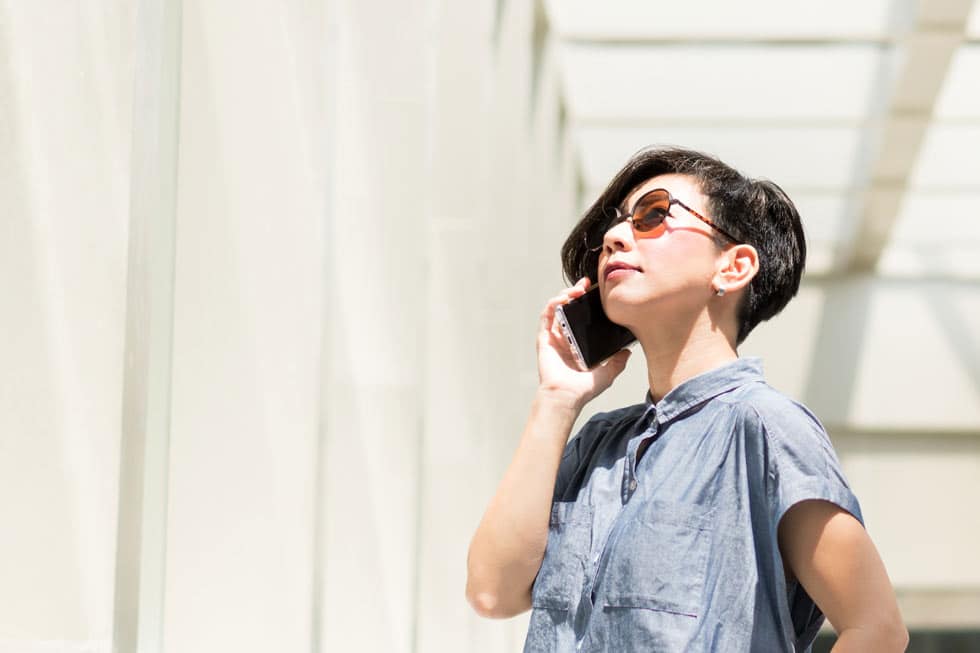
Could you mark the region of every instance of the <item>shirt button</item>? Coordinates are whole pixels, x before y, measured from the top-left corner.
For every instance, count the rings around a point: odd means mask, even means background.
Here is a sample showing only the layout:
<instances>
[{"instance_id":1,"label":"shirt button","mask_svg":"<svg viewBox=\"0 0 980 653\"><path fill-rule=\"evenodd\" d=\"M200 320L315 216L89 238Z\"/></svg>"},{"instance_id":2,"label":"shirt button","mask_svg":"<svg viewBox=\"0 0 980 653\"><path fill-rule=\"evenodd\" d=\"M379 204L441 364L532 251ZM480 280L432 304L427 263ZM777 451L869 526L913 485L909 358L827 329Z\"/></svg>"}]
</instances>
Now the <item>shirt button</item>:
<instances>
[{"instance_id":1,"label":"shirt button","mask_svg":"<svg viewBox=\"0 0 980 653\"><path fill-rule=\"evenodd\" d=\"M631 491L635 491L637 487L637 481L636 479L632 479L629 484L629 490Z\"/></svg>"}]
</instances>

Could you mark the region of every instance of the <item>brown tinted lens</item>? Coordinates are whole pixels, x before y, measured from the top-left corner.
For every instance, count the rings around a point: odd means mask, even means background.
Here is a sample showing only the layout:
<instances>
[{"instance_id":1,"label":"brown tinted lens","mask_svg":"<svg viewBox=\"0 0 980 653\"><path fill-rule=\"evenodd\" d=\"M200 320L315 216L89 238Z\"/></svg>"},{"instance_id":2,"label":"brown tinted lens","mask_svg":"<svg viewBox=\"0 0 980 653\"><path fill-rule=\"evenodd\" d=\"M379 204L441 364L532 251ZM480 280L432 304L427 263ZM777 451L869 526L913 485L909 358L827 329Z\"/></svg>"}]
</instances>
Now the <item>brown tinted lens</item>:
<instances>
[{"instance_id":1,"label":"brown tinted lens","mask_svg":"<svg viewBox=\"0 0 980 653\"><path fill-rule=\"evenodd\" d=\"M670 208L670 197L665 191L656 190L648 193L641 197L633 211L633 225L636 230L642 232L653 230L662 224Z\"/></svg>"}]
</instances>

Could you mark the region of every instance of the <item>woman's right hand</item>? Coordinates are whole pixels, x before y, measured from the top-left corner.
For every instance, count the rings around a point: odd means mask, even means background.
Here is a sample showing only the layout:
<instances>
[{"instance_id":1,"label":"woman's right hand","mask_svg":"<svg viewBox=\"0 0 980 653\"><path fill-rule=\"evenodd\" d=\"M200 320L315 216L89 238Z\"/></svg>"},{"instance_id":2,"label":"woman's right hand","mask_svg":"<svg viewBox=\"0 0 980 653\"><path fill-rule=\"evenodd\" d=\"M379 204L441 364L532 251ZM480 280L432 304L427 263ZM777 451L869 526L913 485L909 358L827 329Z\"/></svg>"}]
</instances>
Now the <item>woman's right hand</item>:
<instances>
[{"instance_id":1,"label":"woman's right hand","mask_svg":"<svg viewBox=\"0 0 980 653\"><path fill-rule=\"evenodd\" d=\"M584 294L589 288L590 282L588 278L584 278L549 300L541 314L537 342L538 367L540 390L555 394L573 402L576 407L580 408L593 398L606 390L623 370L631 352L625 349L618 352L608 360L589 371L581 371L576 363L568 342L555 317L556 307Z\"/></svg>"}]
</instances>

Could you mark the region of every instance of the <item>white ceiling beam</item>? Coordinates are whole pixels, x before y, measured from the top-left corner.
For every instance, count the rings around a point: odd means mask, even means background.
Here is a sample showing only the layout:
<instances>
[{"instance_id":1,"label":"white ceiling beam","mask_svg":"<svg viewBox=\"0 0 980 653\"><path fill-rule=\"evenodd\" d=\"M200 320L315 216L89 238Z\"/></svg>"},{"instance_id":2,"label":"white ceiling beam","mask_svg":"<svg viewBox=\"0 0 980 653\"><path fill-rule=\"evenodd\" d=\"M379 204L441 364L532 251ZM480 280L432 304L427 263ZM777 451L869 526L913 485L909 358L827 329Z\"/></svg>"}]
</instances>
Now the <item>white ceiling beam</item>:
<instances>
[{"instance_id":1,"label":"white ceiling beam","mask_svg":"<svg viewBox=\"0 0 980 653\"><path fill-rule=\"evenodd\" d=\"M601 47L668 46L686 46L703 48L722 47L760 46L777 48L783 47L859 45L887 46L900 44L900 38L891 35L871 36L850 36L846 35L824 36L804 36L770 35L747 32L740 34L698 34L617 36L613 35L567 35L561 37L561 42Z\"/></svg>"},{"instance_id":2,"label":"white ceiling beam","mask_svg":"<svg viewBox=\"0 0 980 653\"><path fill-rule=\"evenodd\" d=\"M544 0L556 32L560 38L580 41L627 42L686 40L698 45L715 40L743 41L750 40L796 41L801 40L844 40L873 41L890 36L896 27L894 16L895 0L864 0L857 4L850 0L824 0L819 3L787 3L782 0L746 0L736 3L713 0L691 0L667 5L646 0L620 0L610 3L603 3L592 0Z\"/></svg>"},{"instance_id":3,"label":"white ceiling beam","mask_svg":"<svg viewBox=\"0 0 980 653\"><path fill-rule=\"evenodd\" d=\"M847 117L829 117L825 118L803 117L763 117L751 116L743 117L722 115L717 117L705 116L680 116L644 117L623 115L609 116L587 115L575 118L571 126L574 130L593 128L627 129L648 130L668 128L752 129L790 128L795 129L830 128L875 129L882 125L882 120L874 117L853 118ZM935 123L966 127L980 125L980 116L958 116L934 120Z\"/></svg>"},{"instance_id":4,"label":"white ceiling beam","mask_svg":"<svg viewBox=\"0 0 980 653\"><path fill-rule=\"evenodd\" d=\"M863 207L853 242L843 262L844 269L858 271L874 270L890 237L915 166L949 67L956 51L964 42L967 24L975 0L917 0L915 20L900 46L898 67L891 96L881 122L883 126L872 157Z\"/></svg>"}]
</instances>

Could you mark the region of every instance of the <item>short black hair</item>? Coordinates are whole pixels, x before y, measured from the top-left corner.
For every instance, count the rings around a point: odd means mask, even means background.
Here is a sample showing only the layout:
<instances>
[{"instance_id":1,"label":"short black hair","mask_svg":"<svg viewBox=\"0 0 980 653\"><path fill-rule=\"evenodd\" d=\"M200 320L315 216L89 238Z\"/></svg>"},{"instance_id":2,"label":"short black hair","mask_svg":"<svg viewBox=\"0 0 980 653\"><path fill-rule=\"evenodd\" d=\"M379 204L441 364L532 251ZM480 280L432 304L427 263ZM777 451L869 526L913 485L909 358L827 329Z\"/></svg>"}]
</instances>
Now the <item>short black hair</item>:
<instances>
[{"instance_id":1,"label":"short black hair","mask_svg":"<svg viewBox=\"0 0 980 653\"><path fill-rule=\"evenodd\" d=\"M638 151L616 175L572 230L561 250L562 265L567 280L572 283L585 276L596 282L599 252L590 250L587 243L599 242L608 224L611 209L620 205L630 192L647 180L663 174L681 174L693 177L708 200L709 217L723 229L737 237L739 242L753 245L759 254L759 270L747 288L746 294L739 306L737 343L741 343L757 324L778 314L798 291L805 264L806 243L799 213L787 194L775 183L766 179L751 179L711 155L683 148L654 146ZM730 242L716 232L716 242L720 247Z\"/></svg>"}]
</instances>

